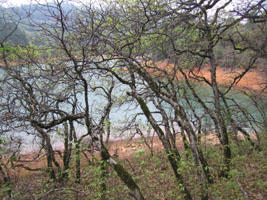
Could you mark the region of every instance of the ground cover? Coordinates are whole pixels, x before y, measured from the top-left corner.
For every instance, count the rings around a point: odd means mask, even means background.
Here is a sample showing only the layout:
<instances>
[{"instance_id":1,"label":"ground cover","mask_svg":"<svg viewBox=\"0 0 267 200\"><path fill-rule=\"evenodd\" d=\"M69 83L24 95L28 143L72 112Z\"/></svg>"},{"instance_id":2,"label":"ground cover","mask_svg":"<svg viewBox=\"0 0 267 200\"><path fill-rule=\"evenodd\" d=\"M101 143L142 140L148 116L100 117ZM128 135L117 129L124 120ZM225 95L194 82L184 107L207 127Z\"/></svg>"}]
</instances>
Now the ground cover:
<instances>
[{"instance_id":1,"label":"ground cover","mask_svg":"<svg viewBox=\"0 0 267 200\"><path fill-rule=\"evenodd\" d=\"M233 142L230 144L233 151L233 157L231 165L230 178L226 179L219 178L218 174L222 166L222 151L216 144L217 142L214 135L210 134L202 138L202 149L209 163L211 173L215 178L215 183L211 185L208 190L210 199L254 199L263 200L267 195L267 176L266 172L267 160L266 156L267 151L266 138L263 141L263 150L259 152L251 147L246 141L240 140L238 144ZM129 199L128 190L108 165L106 179L101 178L100 161L95 160L89 165L83 156L82 163L82 173L81 183L75 183L74 179L75 173L74 166L70 171L70 176L67 181L61 182L49 182L49 178L45 172L22 174L13 179L13 199L83 199L100 199L101 193L100 183L106 182L108 198L116 200L120 199L125 200ZM130 141L125 140L112 142L110 146L111 152L120 154L115 157L133 176L139 185L146 199L160 200L164 199L168 200L183 199L181 189L176 183L173 173L158 139L154 137L154 142L153 157L141 138ZM177 144L179 149L182 154L181 169L187 185L195 199L200 199L200 187L196 175L196 169L191 156L186 157L180 138L177 138ZM119 147L120 151L116 151Z\"/></svg>"}]
</instances>

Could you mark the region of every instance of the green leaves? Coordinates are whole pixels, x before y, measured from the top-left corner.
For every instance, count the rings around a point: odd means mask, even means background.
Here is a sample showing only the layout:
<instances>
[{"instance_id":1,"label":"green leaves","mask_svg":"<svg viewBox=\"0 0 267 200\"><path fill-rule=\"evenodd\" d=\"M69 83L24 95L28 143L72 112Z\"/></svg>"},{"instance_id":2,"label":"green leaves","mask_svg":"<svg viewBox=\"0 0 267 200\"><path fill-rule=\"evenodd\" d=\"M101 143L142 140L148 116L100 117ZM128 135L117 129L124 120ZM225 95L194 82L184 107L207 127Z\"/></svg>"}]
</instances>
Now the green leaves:
<instances>
[{"instance_id":1,"label":"green leaves","mask_svg":"<svg viewBox=\"0 0 267 200\"><path fill-rule=\"evenodd\" d=\"M142 148L143 149L138 150L135 156L136 158L140 158L145 152L146 151Z\"/></svg>"},{"instance_id":2,"label":"green leaves","mask_svg":"<svg viewBox=\"0 0 267 200\"><path fill-rule=\"evenodd\" d=\"M8 51L6 52L8 52L16 50L16 47L10 47L6 46L8 47L0 47L0 52Z\"/></svg>"},{"instance_id":3,"label":"green leaves","mask_svg":"<svg viewBox=\"0 0 267 200\"><path fill-rule=\"evenodd\" d=\"M3 144L4 144L5 140L0 136L0 145Z\"/></svg>"}]
</instances>

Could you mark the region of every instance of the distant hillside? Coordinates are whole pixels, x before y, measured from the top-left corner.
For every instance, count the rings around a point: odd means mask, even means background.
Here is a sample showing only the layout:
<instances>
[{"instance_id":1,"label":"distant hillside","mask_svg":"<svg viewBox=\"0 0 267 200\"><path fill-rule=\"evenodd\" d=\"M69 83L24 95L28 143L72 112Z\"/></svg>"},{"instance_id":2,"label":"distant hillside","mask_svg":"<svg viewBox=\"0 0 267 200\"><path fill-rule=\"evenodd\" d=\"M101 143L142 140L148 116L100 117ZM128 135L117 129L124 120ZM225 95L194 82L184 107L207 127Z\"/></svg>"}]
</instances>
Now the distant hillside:
<instances>
[{"instance_id":1,"label":"distant hillside","mask_svg":"<svg viewBox=\"0 0 267 200\"><path fill-rule=\"evenodd\" d=\"M56 9L51 7L54 4L47 4L50 6L48 10L46 6L34 4L27 5L22 5L19 7L10 7L8 8L0 7L0 42L7 42L13 45L20 45L24 46L28 44L31 40L37 36L37 34L34 30L34 27L30 25L30 21L28 16L30 16L31 20L34 20L35 23L39 23L48 22L51 20L50 13L56 13L57 11ZM62 6L64 11L69 12L73 8L72 4L65 3ZM21 19L20 23L17 22Z\"/></svg>"},{"instance_id":2,"label":"distant hillside","mask_svg":"<svg viewBox=\"0 0 267 200\"><path fill-rule=\"evenodd\" d=\"M18 22L18 16L12 13L12 10L6 8L0 7L0 14L1 12L0 19L0 42L10 43L12 45L21 45L23 46L28 44L28 39L25 32L21 27Z\"/></svg>"}]
</instances>

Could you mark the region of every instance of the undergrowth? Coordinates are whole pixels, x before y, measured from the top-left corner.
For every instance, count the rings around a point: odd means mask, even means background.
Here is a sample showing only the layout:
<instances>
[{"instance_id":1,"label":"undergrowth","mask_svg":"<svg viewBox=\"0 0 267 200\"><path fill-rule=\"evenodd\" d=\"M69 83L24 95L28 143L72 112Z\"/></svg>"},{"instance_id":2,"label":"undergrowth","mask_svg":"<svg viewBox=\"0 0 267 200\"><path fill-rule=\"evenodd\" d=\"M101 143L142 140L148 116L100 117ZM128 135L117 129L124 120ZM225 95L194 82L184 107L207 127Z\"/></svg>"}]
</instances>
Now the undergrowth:
<instances>
[{"instance_id":1,"label":"undergrowth","mask_svg":"<svg viewBox=\"0 0 267 200\"><path fill-rule=\"evenodd\" d=\"M209 146L202 147L209 164L210 170L216 182L208 187L209 199L219 200L234 199L254 199L263 200L267 195L267 156L267 137L262 138L262 151L258 151L252 148L248 142L240 140L239 144L231 143L231 147L233 155L231 162L231 168L228 179L218 177L219 172L223 167L222 152L218 147L209 145ZM60 183L49 181L49 177L44 173L26 175L19 177L12 184L12 199L45 199L49 200L64 199L80 199L89 199L96 200L101 199L101 190L100 183L105 182L107 187L106 196L108 200L126 200L131 199L128 188L123 184L113 170L107 165L107 173L105 179L101 178L101 172L100 163L96 163L90 165L83 163L82 172L81 183L75 183L75 169L70 170L70 174L67 180ZM139 150L129 159L119 160L123 165L133 176L147 200L170 200L183 199L181 189L176 183L172 170L164 152L155 152L153 157L146 151ZM180 164L180 169L186 184L190 191L194 199L200 199L200 186L196 176L196 168L191 157L186 158L185 152L181 152L182 158ZM8 199L5 195L7 189L3 184L0 193L2 199Z\"/></svg>"}]
</instances>

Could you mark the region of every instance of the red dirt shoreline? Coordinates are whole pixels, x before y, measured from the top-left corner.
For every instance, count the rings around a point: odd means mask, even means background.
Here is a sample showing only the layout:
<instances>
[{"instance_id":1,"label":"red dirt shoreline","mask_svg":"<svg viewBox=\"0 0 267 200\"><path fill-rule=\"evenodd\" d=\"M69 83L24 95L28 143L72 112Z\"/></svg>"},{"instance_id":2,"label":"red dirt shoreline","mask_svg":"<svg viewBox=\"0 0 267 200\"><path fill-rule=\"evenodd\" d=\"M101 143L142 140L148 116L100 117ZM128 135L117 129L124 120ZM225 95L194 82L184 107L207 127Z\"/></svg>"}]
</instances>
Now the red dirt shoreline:
<instances>
[{"instance_id":1,"label":"red dirt shoreline","mask_svg":"<svg viewBox=\"0 0 267 200\"><path fill-rule=\"evenodd\" d=\"M142 139L143 138L136 138L129 140L130 139L116 140L110 141L108 145L107 146L111 155L112 156L117 158L120 160L128 159L130 160L133 156L137 155L140 150L142 150L149 154L149 149L145 144ZM214 134L208 134L203 136L201 140L202 145L206 146L213 145L218 145L219 141L216 135ZM155 137L145 138L151 141L152 139L153 141L153 152L158 152L164 150L164 149L161 142L158 137L159 136L153 136ZM28 164L27 166L33 168L41 168L46 167L46 160L44 155L43 157L39 159L40 160ZM39 173L38 171L34 172L35 171L28 171L24 169L19 169L15 172L18 176L29 175L35 173ZM183 151L184 147L181 135L177 135L176 141L176 145L179 151ZM22 154L21 157L23 159L32 159L38 154L34 153L30 153L32 154ZM87 165L87 162L85 157L81 153L81 156L82 166ZM98 158L100 158L99 152L95 152L94 155ZM244 139L244 138L240 133L238 137L240 140ZM56 158L60 159L58 154L56 152ZM87 154L90 159L91 155ZM63 152L63 150L60 151ZM60 162L62 165L61 161Z\"/></svg>"},{"instance_id":2,"label":"red dirt shoreline","mask_svg":"<svg viewBox=\"0 0 267 200\"><path fill-rule=\"evenodd\" d=\"M259 91L266 89L267 85L267 71L263 69L251 69L233 86L237 88ZM232 84L233 81L235 77L241 74L246 70L244 69L225 68L218 66L216 72L216 76L217 82L221 85L227 85L225 86ZM197 69L193 70L196 76L204 77L205 78L209 81L211 81L210 66L207 64L199 70ZM168 70L169 68L170 72L174 66L173 64L166 62L168 61L163 61L161 62L155 63L158 67L164 69ZM182 78L183 80L183 75L179 72L178 71L177 78Z\"/></svg>"}]
</instances>

